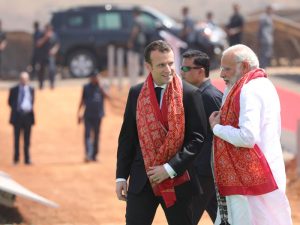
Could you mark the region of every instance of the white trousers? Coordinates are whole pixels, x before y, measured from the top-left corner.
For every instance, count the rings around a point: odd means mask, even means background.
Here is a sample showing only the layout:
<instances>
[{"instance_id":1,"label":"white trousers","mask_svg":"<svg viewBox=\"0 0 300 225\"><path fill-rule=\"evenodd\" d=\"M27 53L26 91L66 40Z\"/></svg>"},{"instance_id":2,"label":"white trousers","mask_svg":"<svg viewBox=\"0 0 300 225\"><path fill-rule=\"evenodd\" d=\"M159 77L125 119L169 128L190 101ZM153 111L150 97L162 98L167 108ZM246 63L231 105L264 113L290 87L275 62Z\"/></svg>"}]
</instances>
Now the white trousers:
<instances>
[{"instance_id":1,"label":"white trousers","mask_svg":"<svg viewBox=\"0 0 300 225\"><path fill-rule=\"evenodd\" d=\"M230 225L292 225L291 212L290 206L287 198L284 192L278 189L274 191L266 194L254 196L248 196L237 195L227 196L226 199L228 211L228 217ZM219 225L220 223L220 215L218 209L216 220L214 224Z\"/></svg>"}]
</instances>

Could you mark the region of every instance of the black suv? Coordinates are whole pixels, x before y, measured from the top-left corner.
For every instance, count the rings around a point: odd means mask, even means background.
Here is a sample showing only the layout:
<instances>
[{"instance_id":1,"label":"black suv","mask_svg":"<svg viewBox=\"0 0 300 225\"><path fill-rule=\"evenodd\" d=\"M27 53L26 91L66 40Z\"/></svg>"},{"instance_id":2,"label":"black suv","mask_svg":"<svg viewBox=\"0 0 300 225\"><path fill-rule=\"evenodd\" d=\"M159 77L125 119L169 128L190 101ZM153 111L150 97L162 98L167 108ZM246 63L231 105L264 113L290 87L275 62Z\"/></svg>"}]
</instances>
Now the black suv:
<instances>
[{"instance_id":1,"label":"black suv","mask_svg":"<svg viewBox=\"0 0 300 225\"><path fill-rule=\"evenodd\" d=\"M84 77L89 75L95 68L104 69L107 64L107 47L111 44L117 47L121 47L126 48L133 23L133 14L134 6L130 6L124 7L107 4L108 5L78 7L53 13L51 23L60 40L60 49L57 58L57 63L68 67L72 76L77 77ZM143 18L146 22L150 31L152 28L151 37L151 41L159 38L159 30L165 30L177 35L181 29L180 24L176 23L173 19L152 8L146 7L139 7ZM210 40L210 36L205 33L205 27L198 31L199 49L206 51L211 57L215 54L219 54L224 45L224 37L219 38L219 40Z\"/></svg>"}]
</instances>

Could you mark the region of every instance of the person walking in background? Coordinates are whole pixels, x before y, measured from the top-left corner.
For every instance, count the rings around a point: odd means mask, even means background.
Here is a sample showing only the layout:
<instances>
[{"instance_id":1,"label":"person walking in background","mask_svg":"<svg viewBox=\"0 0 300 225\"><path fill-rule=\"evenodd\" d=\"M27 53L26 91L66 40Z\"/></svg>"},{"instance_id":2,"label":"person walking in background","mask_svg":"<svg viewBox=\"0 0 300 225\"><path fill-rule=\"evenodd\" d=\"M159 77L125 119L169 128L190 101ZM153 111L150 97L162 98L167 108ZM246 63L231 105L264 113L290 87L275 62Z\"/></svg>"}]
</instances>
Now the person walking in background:
<instances>
[{"instance_id":1,"label":"person walking in background","mask_svg":"<svg viewBox=\"0 0 300 225\"><path fill-rule=\"evenodd\" d=\"M265 68L269 66L270 66L271 59L273 55L274 34L274 30L272 18L273 10L271 6L267 6L265 12L260 18L258 32L259 54L259 58L261 66L261 68Z\"/></svg>"},{"instance_id":2,"label":"person walking in background","mask_svg":"<svg viewBox=\"0 0 300 225\"><path fill-rule=\"evenodd\" d=\"M97 161L97 157L99 150L99 138L101 129L101 125L102 119L104 115L104 99L109 97L102 86L99 79L99 73L95 70L90 76L90 80L88 84L84 85L83 89L83 93L79 104L78 113L78 123L84 122L84 133L85 155L85 162L93 161ZM84 113L82 113L83 109L84 107Z\"/></svg>"},{"instance_id":3,"label":"person walking in background","mask_svg":"<svg viewBox=\"0 0 300 225\"><path fill-rule=\"evenodd\" d=\"M280 140L281 123L279 98L275 88L263 70L259 68L259 62L256 55L249 47L239 44L224 50L221 60L221 76L226 84L221 110L212 113L209 119L214 135L214 174L219 195L219 209L215 224L233 224L251 225L255 224L272 225L292 225L291 210L285 193L286 187L286 179L285 168Z\"/></svg>"},{"instance_id":4,"label":"person walking in background","mask_svg":"<svg viewBox=\"0 0 300 225\"><path fill-rule=\"evenodd\" d=\"M209 76L210 61L209 57L206 53L196 50L189 50L183 53L182 58L181 74L184 80L197 87L202 96L207 119L208 119L212 112L217 111L220 109L222 98L222 93L216 87L212 85ZM211 160L213 134L208 123L208 134L201 152L197 157L194 162L201 186L203 190L203 193L196 196L193 200L193 224L197 225L203 214L205 209L213 222L215 221L217 212L217 204L214 180L212 175Z\"/></svg>"},{"instance_id":5,"label":"person walking in background","mask_svg":"<svg viewBox=\"0 0 300 225\"><path fill-rule=\"evenodd\" d=\"M180 38L187 43L189 48L193 48L194 45L196 40L195 27L194 28L195 24L194 21L192 19L189 14L189 8L186 6L182 8L182 18L183 16L182 25L183 25L182 29L180 33Z\"/></svg>"},{"instance_id":6,"label":"person walking in background","mask_svg":"<svg viewBox=\"0 0 300 225\"><path fill-rule=\"evenodd\" d=\"M39 88L43 90L45 75L46 67L48 70L51 90L52 88L53 90L54 86L56 71L56 65L55 56L59 49L59 44L57 35L56 35L51 24L47 24L45 27L45 31L43 33L42 37L37 40L37 46L39 49L38 51L40 52L39 57L40 70L38 74L39 84Z\"/></svg>"},{"instance_id":7,"label":"person walking in background","mask_svg":"<svg viewBox=\"0 0 300 225\"><path fill-rule=\"evenodd\" d=\"M232 5L234 13L230 18L229 22L226 27L226 29L228 37L228 41L230 46L242 43L243 28L244 24L244 19L242 15L240 13L240 6L236 3Z\"/></svg>"},{"instance_id":8,"label":"person walking in background","mask_svg":"<svg viewBox=\"0 0 300 225\"><path fill-rule=\"evenodd\" d=\"M3 64L2 60L3 54L3 52L7 45L6 36L5 32L3 32L2 27L2 22L0 19L0 78L3 74L3 67L2 69L3 65L1 64Z\"/></svg>"},{"instance_id":9,"label":"person walking in background","mask_svg":"<svg viewBox=\"0 0 300 225\"><path fill-rule=\"evenodd\" d=\"M193 194L200 191L198 176L195 174L192 162L200 151L206 136L207 122L201 96L195 87L180 79L175 73L174 60L174 54L170 46L167 42L159 40L151 43L145 49L145 60L149 74L145 82L137 85L130 89L124 114L124 118L119 137L117 157L116 179L116 193L119 200L126 201L126 225L148 225L152 224L158 205L161 204L166 216L169 225L192 225L192 211L190 207ZM127 189L127 179L129 179L129 185Z\"/></svg>"},{"instance_id":10,"label":"person walking in background","mask_svg":"<svg viewBox=\"0 0 300 225\"><path fill-rule=\"evenodd\" d=\"M141 11L139 7L135 7L133 11L134 21L134 22L130 35L128 42L128 48L131 49L139 55L139 67L140 65L139 75L144 75L144 65L143 52L145 47L149 41L148 33L149 33L146 23L142 16Z\"/></svg>"},{"instance_id":11,"label":"person walking in background","mask_svg":"<svg viewBox=\"0 0 300 225\"><path fill-rule=\"evenodd\" d=\"M216 26L216 24L214 20L214 15L212 11L208 11L206 14L205 24L206 23L210 28L214 28L212 27Z\"/></svg>"},{"instance_id":12,"label":"person walking in background","mask_svg":"<svg viewBox=\"0 0 300 225\"><path fill-rule=\"evenodd\" d=\"M37 47L37 42L42 36L43 35L40 29L39 22L37 21L35 21L33 25L34 30L32 38L33 43L32 46L32 50L31 67L32 67L31 78L37 77L36 76L36 72L37 72L39 68L36 67L40 66L38 62L39 61L39 57L41 57L39 52L40 48Z\"/></svg>"},{"instance_id":13,"label":"person walking in background","mask_svg":"<svg viewBox=\"0 0 300 225\"><path fill-rule=\"evenodd\" d=\"M30 144L31 128L34 123L34 89L29 84L29 74L26 72L20 72L20 83L14 87L10 89L8 103L11 109L10 122L13 126L14 130L14 152L13 163L16 164L19 162L19 141L21 132L23 133L24 139L24 161L26 165L31 165L30 148Z\"/></svg>"}]
</instances>

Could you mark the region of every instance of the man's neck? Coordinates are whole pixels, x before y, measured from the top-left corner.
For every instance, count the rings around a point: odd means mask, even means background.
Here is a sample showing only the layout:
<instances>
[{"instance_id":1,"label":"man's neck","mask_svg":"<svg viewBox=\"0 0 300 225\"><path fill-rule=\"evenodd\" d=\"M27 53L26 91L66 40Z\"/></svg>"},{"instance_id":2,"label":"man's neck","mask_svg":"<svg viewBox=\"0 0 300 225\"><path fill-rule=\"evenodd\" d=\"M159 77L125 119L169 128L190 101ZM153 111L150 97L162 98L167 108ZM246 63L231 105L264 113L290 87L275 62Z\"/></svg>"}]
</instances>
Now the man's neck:
<instances>
[{"instance_id":1,"label":"man's neck","mask_svg":"<svg viewBox=\"0 0 300 225\"><path fill-rule=\"evenodd\" d=\"M157 85L159 84L156 84L153 80L154 88L156 87L160 87L164 89L166 88L167 84Z\"/></svg>"},{"instance_id":2,"label":"man's neck","mask_svg":"<svg viewBox=\"0 0 300 225\"><path fill-rule=\"evenodd\" d=\"M209 80L209 78L205 78L200 82L195 85L198 87L199 87L207 81Z\"/></svg>"}]
</instances>

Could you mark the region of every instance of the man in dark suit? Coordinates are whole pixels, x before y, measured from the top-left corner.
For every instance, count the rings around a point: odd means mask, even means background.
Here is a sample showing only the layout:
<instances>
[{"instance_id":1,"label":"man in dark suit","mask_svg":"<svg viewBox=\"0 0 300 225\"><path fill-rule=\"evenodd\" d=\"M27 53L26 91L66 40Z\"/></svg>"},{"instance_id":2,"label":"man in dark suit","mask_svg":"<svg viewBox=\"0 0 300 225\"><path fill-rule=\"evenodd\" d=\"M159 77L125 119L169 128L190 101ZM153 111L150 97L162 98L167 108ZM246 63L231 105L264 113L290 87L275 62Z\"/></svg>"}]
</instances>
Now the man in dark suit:
<instances>
[{"instance_id":1,"label":"man in dark suit","mask_svg":"<svg viewBox=\"0 0 300 225\"><path fill-rule=\"evenodd\" d=\"M181 72L183 79L197 87L202 96L207 118L211 115L211 113L220 109L222 98L222 92L212 85L209 77L210 59L206 53L196 50L189 50L183 53ZM197 225L205 209L207 211L212 221L214 222L216 218L217 208L217 203L214 182L211 165L210 166L213 134L209 126L208 127L208 135L204 143L203 149L194 162L201 185L203 189L203 193L194 198L193 199L193 208L194 212L193 217L194 225Z\"/></svg>"},{"instance_id":2,"label":"man in dark suit","mask_svg":"<svg viewBox=\"0 0 300 225\"><path fill-rule=\"evenodd\" d=\"M20 83L14 87L10 89L8 102L11 109L10 123L14 126L14 156L13 161L16 165L19 161L19 145L20 133L23 132L24 136L24 161L27 165L31 164L30 154L29 149L30 145L30 141L31 127L34 123L34 114L33 110L34 98L34 91L33 87L29 86L29 74L26 72L21 72L20 77Z\"/></svg>"},{"instance_id":3,"label":"man in dark suit","mask_svg":"<svg viewBox=\"0 0 300 225\"><path fill-rule=\"evenodd\" d=\"M193 161L200 150L206 137L207 123L205 112L200 92L193 86L183 81L175 74L174 55L170 45L163 41L154 41L145 48L145 58L146 66L150 73L145 82L130 89L119 138L117 158L116 183L116 192L119 199L126 201L126 225L151 225L157 208L160 203L166 216L169 225L192 225L192 209L190 208L193 194L199 193L201 188L194 170ZM129 185L127 191L127 181L129 177Z\"/></svg>"}]
</instances>

